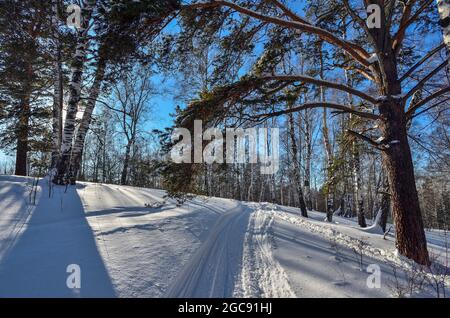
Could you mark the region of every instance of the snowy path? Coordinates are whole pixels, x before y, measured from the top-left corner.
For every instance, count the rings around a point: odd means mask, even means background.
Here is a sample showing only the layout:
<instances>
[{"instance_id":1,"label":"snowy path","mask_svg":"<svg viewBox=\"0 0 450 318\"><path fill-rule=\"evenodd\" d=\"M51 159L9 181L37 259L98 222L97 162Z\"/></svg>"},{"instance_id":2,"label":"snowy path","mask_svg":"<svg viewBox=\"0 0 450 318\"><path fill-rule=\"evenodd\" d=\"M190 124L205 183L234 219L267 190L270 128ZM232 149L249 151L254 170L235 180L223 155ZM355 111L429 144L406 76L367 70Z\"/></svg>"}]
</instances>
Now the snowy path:
<instances>
[{"instance_id":1,"label":"snowy path","mask_svg":"<svg viewBox=\"0 0 450 318\"><path fill-rule=\"evenodd\" d=\"M235 288L235 283L239 274L241 264L243 244L249 216L249 210L243 206L239 206L223 214L211 229L209 236L177 277L165 296L170 297L231 297Z\"/></svg>"},{"instance_id":2,"label":"snowy path","mask_svg":"<svg viewBox=\"0 0 450 318\"><path fill-rule=\"evenodd\" d=\"M53 196L49 198L47 185L41 179L36 206L29 204L30 178L0 176L0 297L187 297L392 297L393 272L386 260L393 261L395 248L392 238L362 231L350 220L336 217L334 224L323 222L323 213L311 212L308 219L300 217L297 209L265 203L253 203L217 198L197 197L180 206L170 201L150 209L147 203L164 202L164 191L159 190L90 183L81 183L74 187L55 187ZM370 289L366 285L368 264L379 264L382 274L382 289ZM72 263L81 267L81 289L71 289L66 286L67 268ZM364 263L362 268L353 249L359 241L364 241ZM446 236L435 230L432 239L441 247L446 241ZM405 279L400 277L401 284L405 285ZM430 250L435 250L435 245L430 245Z\"/></svg>"},{"instance_id":3,"label":"snowy path","mask_svg":"<svg viewBox=\"0 0 450 318\"><path fill-rule=\"evenodd\" d=\"M261 209L261 204L252 203L253 211L248 226L244 243L244 252L243 265L241 271L240 283L241 289L237 289L235 293L235 297L266 297L275 298L279 297L288 298L297 297L290 285L288 277L284 270L274 256L273 249L274 243L273 239L274 235L272 226L274 218L271 214Z\"/></svg>"}]
</instances>

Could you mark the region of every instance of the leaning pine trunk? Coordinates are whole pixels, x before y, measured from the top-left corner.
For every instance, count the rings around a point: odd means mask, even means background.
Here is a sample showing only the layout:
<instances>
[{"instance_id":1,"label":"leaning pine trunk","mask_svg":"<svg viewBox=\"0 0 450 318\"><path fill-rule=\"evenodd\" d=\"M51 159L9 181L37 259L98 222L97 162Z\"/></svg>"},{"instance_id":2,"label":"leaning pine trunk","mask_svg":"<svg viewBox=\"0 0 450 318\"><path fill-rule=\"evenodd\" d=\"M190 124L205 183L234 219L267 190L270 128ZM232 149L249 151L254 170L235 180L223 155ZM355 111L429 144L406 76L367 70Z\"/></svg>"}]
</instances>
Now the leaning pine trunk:
<instances>
[{"instance_id":1,"label":"leaning pine trunk","mask_svg":"<svg viewBox=\"0 0 450 318\"><path fill-rule=\"evenodd\" d=\"M65 184L67 181L67 175L69 168L73 139L75 128L76 115L78 111L78 104L80 100L83 69L85 61L88 42L88 26L92 13L94 5L96 1L92 0L87 2L86 6L83 11L83 23L82 27L78 32L77 44L71 68L72 68L72 77L69 86L70 97L69 97L67 113L66 115L61 146L61 154L56 167L56 174L52 180L57 184Z\"/></svg>"},{"instance_id":2,"label":"leaning pine trunk","mask_svg":"<svg viewBox=\"0 0 450 318\"><path fill-rule=\"evenodd\" d=\"M78 130L76 135L71 158L70 165L70 171L69 175L71 184L75 183L81 163L84 146L85 139L91 122L92 116L98 97L100 93L101 85L103 81L105 73L106 65L105 61L101 56L98 63L95 77L94 82L90 90L89 97L84 110L80 126Z\"/></svg>"}]
</instances>

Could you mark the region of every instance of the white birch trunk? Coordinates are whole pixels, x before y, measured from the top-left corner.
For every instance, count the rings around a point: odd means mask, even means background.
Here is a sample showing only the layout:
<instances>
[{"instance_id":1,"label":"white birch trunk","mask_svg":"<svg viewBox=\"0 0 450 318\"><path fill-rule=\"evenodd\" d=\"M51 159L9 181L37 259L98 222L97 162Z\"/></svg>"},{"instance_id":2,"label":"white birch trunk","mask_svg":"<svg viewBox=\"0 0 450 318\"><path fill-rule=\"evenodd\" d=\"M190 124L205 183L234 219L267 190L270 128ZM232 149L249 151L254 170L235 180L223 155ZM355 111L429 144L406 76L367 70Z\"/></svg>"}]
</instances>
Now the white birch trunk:
<instances>
[{"instance_id":1,"label":"white birch trunk","mask_svg":"<svg viewBox=\"0 0 450 318\"><path fill-rule=\"evenodd\" d=\"M312 210L311 189L311 168L312 146L312 131L311 127L312 125L310 115L312 114L307 110L305 113L305 140L306 146L305 144L306 149L305 162L305 195L306 205L309 210Z\"/></svg>"},{"instance_id":2,"label":"white birch trunk","mask_svg":"<svg viewBox=\"0 0 450 318\"><path fill-rule=\"evenodd\" d=\"M450 64L450 0L437 0L438 11L440 16L440 23L443 30L443 38L445 45L446 43L447 49L449 62Z\"/></svg>"},{"instance_id":3,"label":"white birch trunk","mask_svg":"<svg viewBox=\"0 0 450 318\"><path fill-rule=\"evenodd\" d=\"M70 181L72 184L75 182L76 178L81 162L85 139L88 130L90 125L93 112L98 98L105 73L106 66L105 62L102 58L98 64L94 81L90 90L89 96L83 114L80 125L75 136L74 141L72 153L70 161Z\"/></svg>"},{"instance_id":4,"label":"white birch trunk","mask_svg":"<svg viewBox=\"0 0 450 318\"><path fill-rule=\"evenodd\" d=\"M78 111L78 105L81 95L81 88L83 71L88 43L88 38L89 24L94 6L96 2L95 0L90 0L86 2L86 7L82 10L83 15L82 17L83 21L81 27L78 31L76 49L73 57L73 61L71 66L72 72L72 76L69 85L69 90L70 94L68 104L67 114L66 114L63 133L61 145L61 153L60 158L58 161L56 174L53 181L58 184L64 184L68 181L66 175L69 169L70 160L75 129L76 115Z\"/></svg>"},{"instance_id":5,"label":"white birch trunk","mask_svg":"<svg viewBox=\"0 0 450 318\"><path fill-rule=\"evenodd\" d=\"M294 175L296 186L300 211L302 216L308 217L306 206L303 194L302 185L300 174L300 166L299 162L298 153L297 142L295 138L295 133L293 113L289 113L288 115L289 129L289 133L291 141L291 153L294 169ZM291 105L287 106L290 110Z\"/></svg>"},{"instance_id":6,"label":"white birch trunk","mask_svg":"<svg viewBox=\"0 0 450 318\"><path fill-rule=\"evenodd\" d=\"M361 188L361 178L360 157L360 153L358 148L358 144L355 139L352 144L352 148L353 178L353 184L355 203L356 213L357 211L358 222L361 227L367 227L366 223L364 211L364 202L362 193Z\"/></svg>"}]
</instances>

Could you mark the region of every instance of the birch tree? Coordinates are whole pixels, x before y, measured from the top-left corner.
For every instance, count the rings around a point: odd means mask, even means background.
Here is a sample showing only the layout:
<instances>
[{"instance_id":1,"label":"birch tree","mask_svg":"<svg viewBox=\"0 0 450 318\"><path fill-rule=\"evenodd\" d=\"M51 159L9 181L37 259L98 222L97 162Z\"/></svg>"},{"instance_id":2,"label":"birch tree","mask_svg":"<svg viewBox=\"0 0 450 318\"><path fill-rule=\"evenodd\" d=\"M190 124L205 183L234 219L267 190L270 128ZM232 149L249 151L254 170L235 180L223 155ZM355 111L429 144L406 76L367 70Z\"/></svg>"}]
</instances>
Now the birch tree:
<instances>
[{"instance_id":1,"label":"birch tree","mask_svg":"<svg viewBox=\"0 0 450 318\"><path fill-rule=\"evenodd\" d=\"M297 141L295 135L295 129L293 113L288 113L289 128L289 132L291 148L290 151L292 157L292 161L294 166L294 177L296 185L299 205L300 210L303 217L308 217L306 205L304 198L303 192L303 188L301 179L300 174L300 165L298 155L299 151L297 145ZM288 102L288 109L292 108L292 100ZM295 96L293 100L294 101L296 100Z\"/></svg>"},{"instance_id":2,"label":"birch tree","mask_svg":"<svg viewBox=\"0 0 450 318\"><path fill-rule=\"evenodd\" d=\"M61 145L61 153L56 168L56 172L52 182L59 184L74 183L80 165L86 132L89 128L91 118L108 65L122 65L131 61L133 57L155 37L167 23L166 19L173 19L174 10L178 8L178 0L126 2L112 4L108 1L94 0L86 0L82 9L82 20L81 27L76 30L76 48L72 57L72 73L69 85L69 98ZM82 97L82 86L86 60L89 54L89 59L97 58L97 63L94 78L78 134L76 134L76 116L79 110L79 103ZM89 44L92 44L91 50L88 51Z\"/></svg>"},{"instance_id":3,"label":"birch tree","mask_svg":"<svg viewBox=\"0 0 450 318\"><path fill-rule=\"evenodd\" d=\"M438 11L440 16L440 22L443 32L443 38L444 42L447 47L447 52L449 60L450 62L450 1L448 0L436 0L437 2Z\"/></svg>"},{"instance_id":4,"label":"birch tree","mask_svg":"<svg viewBox=\"0 0 450 318\"><path fill-rule=\"evenodd\" d=\"M72 57L71 71L72 71L69 87L69 96L67 109L61 143L60 156L56 168L56 172L53 178L53 182L57 184L65 184L67 179L66 175L68 171L72 151L73 141L73 137L75 133L76 116L78 112L78 105L81 98L81 90L83 71L85 64L87 50L89 43L89 34L91 19L96 2L96 0L87 0L84 7L82 9L82 15L81 26L76 32L76 48Z\"/></svg>"}]
</instances>

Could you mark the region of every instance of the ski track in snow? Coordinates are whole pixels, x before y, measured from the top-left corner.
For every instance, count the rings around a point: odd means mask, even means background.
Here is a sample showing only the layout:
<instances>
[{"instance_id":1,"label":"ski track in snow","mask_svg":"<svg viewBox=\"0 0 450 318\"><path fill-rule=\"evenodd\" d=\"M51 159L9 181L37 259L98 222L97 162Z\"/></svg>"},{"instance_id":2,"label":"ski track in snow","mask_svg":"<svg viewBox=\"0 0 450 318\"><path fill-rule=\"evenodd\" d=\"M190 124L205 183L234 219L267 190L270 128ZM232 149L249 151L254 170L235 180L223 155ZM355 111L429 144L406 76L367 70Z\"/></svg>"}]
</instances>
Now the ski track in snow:
<instances>
[{"instance_id":1,"label":"ski track in snow","mask_svg":"<svg viewBox=\"0 0 450 318\"><path fill-rule=\"evenodd\" d=\"M261 297L276 298L278 297L291 298L296 296L289 283L288 278L284 270L274 258L273 253L273 241L272 232L273 217L265 211L258 209L258 205L255 204L255 210L251 216L244 244L244 255L241 282L242 286L242 290L236 292L235 297Z\"/></svg>"},{"instance_id":2,"label":"ski track in snow","mask_svg":"<svg viewBox=\"0 0 450 318\"><path fill-rule=\"evenodd\" d=\"M257 209L257 204L247 205L242 204L222 215L210 231L209 236L184 268L166 293L166 297L296 297L290 286L285 272L273 257L270 236L270 231L273 219L269 214Z\"/></svg>"},{"instance_id":3,"label":"ski track in snow","mask_svg":"<svg viewBox=\"0 0 450 318\"><path fill-rule=\"evenodd\" d=\"M245 226L247 222L249 214L248 210L241 205L223 214L213 226L204 242L182 270L168 290L166 294L167 297L230 297L234 289L234 285L239 271L240 260L242 253L242 240L245 233Z\"/></svg>"}]
</instances>

